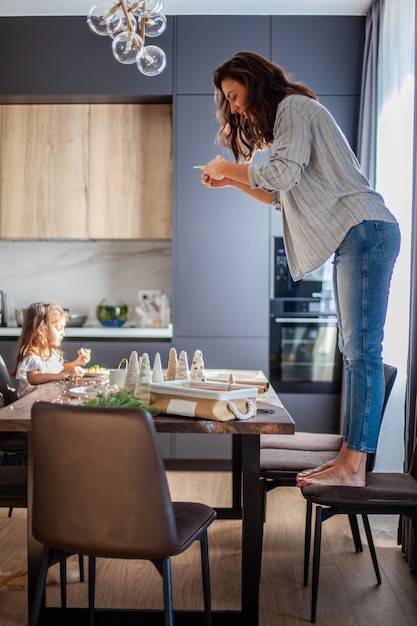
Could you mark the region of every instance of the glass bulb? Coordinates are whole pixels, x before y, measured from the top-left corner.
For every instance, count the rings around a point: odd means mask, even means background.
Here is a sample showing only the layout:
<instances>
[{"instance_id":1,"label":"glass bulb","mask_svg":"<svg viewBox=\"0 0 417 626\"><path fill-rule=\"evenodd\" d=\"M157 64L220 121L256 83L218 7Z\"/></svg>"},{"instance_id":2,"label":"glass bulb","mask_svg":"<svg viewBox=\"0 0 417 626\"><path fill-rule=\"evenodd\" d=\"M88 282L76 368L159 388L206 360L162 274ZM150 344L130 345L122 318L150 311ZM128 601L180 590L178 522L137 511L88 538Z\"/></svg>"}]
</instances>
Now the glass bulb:
<instances>
[{"instance_id":1,"label":"glass bulb","mask_svg":"<svg viewBox=\"0 0 417 626\"><path fill-rule=\"evenodd\" d=\"M114 38L112 45L113 54L118 61L125 64L132 64L139 61L144 49L144 43L141 37L136 33L129 31L123 31Z\"/></svg>"},{"instance_id":2,"label":"glass bulb","mask_svg":"<svg viewBox=\"0 0 417 626\"><path fill-rule=\"evenodd\" d=\"M166 68L166 56L163 50L156 46L151 45L143 48L143 53L137 62L138 69L143 74L147 76L157 76Z\"/></svg>"},{"instance_id":3,"label":"glass bulb","mask_svg":"<svg viewBox=\"0 0 417 626\"><path fill-rule=\"evenodd\" d=\"M118 10L119 7L118 2L114 2L113 0L102 0L94 5L87 16L87 22L90 28L97 34L104 36L108 36L107 27L107 23Z\"/></svg>"},{"instance_id":4,"label":"glass bulb","mask_svg":"<svg viewBox=\"0 0 417 626\"><path fill-rule=\"evenodd\" d=\"M146 36L151 37L157 37L163 33L166 29L167 25L167 20L164 14L160 13L161 14L149 18L145 18L145 27L144 31Z\"/></svg>"},{"instance_id":5,"label":"glass bulb","mask_svg":"<svg viewBox=\"0 0 417 626\"><path fill-rule=\"evenodd\" d=\"M130 30L130 26L128 23L123 11L117 11L107 22L107 34L114 39L117 35L124 31ZM134 31L137 31L137 19L130 13L130 22L132 26Z\"/></svg>"},{"instance_id":6,"label":"glass bulb","mask_svg":"<svg viewBox=\"0 0 417 626\"><path fill-rule=\"evenodd\" d=\"M140 0L137 4L138 6L134 8L132 7L133 12L139 17L151 17L156 15L160 13L164 8L164 4L163 0Z\"/></svg>"}]
</instances>

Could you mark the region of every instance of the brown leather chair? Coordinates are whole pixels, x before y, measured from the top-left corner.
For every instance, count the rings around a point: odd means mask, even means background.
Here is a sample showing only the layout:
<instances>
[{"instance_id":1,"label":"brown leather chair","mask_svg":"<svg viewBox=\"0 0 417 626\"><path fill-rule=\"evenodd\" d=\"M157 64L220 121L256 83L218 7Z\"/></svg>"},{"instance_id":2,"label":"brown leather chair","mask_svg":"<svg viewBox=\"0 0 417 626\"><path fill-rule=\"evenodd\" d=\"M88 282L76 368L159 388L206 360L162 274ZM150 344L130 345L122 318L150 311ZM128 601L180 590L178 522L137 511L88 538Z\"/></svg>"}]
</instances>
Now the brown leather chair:
<instances>
[{"instance_id":1,"label":"brown leather chair","mask_svg":"<svg viewBox=\"0 0 417 626\"><path fill-rule=\"evenodd\" d=\"M335 458L340 449L343 440L342 435L335 434L296 432L292 436L284 435L261 435L260 470L264 493L264 509L266 504L266 494L271 490L281 486L296 486L296 477L299 472L317 467L322 464ZM312 504L307 500L304 548L304 586L308 583L309 560L311 540ZM384 363L385 393L381 416L381 424L389 397L397 375L397 368ZM356 515L350 514L349 521L356 551L360 553L363 549ZM373 471L375 462L375 454L369 454L367 460L367 472Z\"/></svg>"},{"instance_id":2,"label":"brown leather chair","mask_svg":"<svg viewBox=\"0 0 417 626\"><path fill-rule=\"evenodd\" d=\"M346 487L326 485L315 485L303 487L302 494L310 505L315 505L316 513L313 562L312 589L311 622L315 623L316 619L322 526L323 522L337 514L361 515L364 523L365 530L378 584L382 582L368 517L370 515L398 515L411 518L414 535L417 541L417 455L415 447L411 469L408 473L395 473L375 472L367 474L367 483L365 487Z\"/></svg>"},{"instance_id":3,"label":"brown leather chair","mask_svg":"<svg viewBox=\"0 0 417 626\"><path fill-rule=\"evenodd\" d=\"M33 468L34 482L32 528L34 537L45 545L30 622L31 626L38 624L44 593L47 568L55 562L60 562L70 554L78 553L90 556L89 579L89 604L90 624L94 617L95 558L99 557L125 559L146 559L153 563L163 579L166 626L173 624L170 557L182 553L196 540L201 540L203 589L206 626L211 625L210 592L207 529L216 517L216 512L207 505L193 502L172 502L152 418L146 411L135 409L117 409L64 405L37 402L32 409Z\"/></svg>"}]
</instances>

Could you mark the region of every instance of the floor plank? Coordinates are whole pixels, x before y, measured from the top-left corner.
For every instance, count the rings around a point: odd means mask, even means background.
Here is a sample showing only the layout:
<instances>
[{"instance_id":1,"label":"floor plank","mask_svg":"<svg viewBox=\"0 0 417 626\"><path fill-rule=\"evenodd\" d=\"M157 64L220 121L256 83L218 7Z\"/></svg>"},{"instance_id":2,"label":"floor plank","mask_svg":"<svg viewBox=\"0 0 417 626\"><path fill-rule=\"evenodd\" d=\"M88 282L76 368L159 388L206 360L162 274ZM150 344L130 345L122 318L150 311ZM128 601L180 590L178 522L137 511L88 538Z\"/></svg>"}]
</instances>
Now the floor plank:
<instances>
[{"instance_id":1,"label":"floor plank","mask_svg":"<svg viewBox=\"0 0 417 626\"><path fill-rule=\"evenodd\" d=\"M355 554L346 516L337 516L324 523L317 620L318 626L362 626L376 624L380 626L414 626L417 622L417 577L412 574L396 542L396 521L392 520L386 527L378 528L378 520L371 520L382 577L382 585L378 587L364 536L364 553ZM309 623L311 587L303 587L303 553L305 502L296 488L278 488L268 493L260 592L260 626L304 626ZM96 606L101 607L158 608L162 606L161 580L153 566L146 562L130 562L99 559L97 570ZM241 529L239 521L217 520L209 530L213 609L237 609L240 605L240 543ZM171 471L168 476L173 499L198 500L217 506L228 506L231 498L231 478L228 472L187 472ZM172 560L174 607L180 609L202 608L198 545ZM25 567L26 510L15 510L9 519L7 509L0 509L0 574ZM0 625L5 626L27 626L26 591L18 591L0 591ZM87 601L87 583L68 584L68 606L85 606ZM50 605L59 606L59 584L48 585L47 600ZM78 565L74 558L73 567Z\"/></svg>"}]
</instances>

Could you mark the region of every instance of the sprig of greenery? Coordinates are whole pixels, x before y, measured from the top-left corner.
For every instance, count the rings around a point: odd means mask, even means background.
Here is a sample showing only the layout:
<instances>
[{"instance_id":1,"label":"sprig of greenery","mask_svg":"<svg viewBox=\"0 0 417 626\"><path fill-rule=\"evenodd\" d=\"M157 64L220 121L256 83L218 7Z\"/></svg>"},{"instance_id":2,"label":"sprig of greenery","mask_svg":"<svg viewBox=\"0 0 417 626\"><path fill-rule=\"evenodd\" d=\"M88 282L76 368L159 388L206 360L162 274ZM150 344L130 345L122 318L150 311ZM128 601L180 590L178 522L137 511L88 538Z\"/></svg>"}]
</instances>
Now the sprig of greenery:
<instances>
[{"instance_id":1,"label":"sprig of greenery","mask_svg":"<svg viewBox=\"0 0 417 626\"><path fill-rule=\"evenodd\" d=\"M93 406L111 408L140 408L148 411L151 415L155 416L159 414L159 410L155 407L144 405L141 401L134 397L132 390L123 389L105 396L99 396L85 400L83 403L86 406Z\"/></svg>"}]
</instances>

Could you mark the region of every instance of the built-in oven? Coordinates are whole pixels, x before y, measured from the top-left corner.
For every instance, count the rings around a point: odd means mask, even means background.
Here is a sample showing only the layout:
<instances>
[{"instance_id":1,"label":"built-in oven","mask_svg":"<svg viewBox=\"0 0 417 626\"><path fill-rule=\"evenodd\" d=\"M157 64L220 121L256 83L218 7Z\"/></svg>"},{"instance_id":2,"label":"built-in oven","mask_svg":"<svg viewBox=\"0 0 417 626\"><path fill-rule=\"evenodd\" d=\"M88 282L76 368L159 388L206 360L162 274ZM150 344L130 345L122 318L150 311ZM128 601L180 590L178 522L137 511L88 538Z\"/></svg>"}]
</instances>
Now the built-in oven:
<instances>
[{"instance_id":1,"label":"built-in oven","mask_svg":"<svg viewBox=\"0 0 417 626\"><path fill-rule=\"evenodd\" d=\"M328 262L301 280L294 283L289 273L282 237L276 237L273 241L273 280L270 304L270 363L269 376L271 383L301 429L319 432L338 432L340 423L340 402L342 382L342 361L338 346L338 330L334 303L332 283L332 264Z\"/></svg>"}]
</instances>

